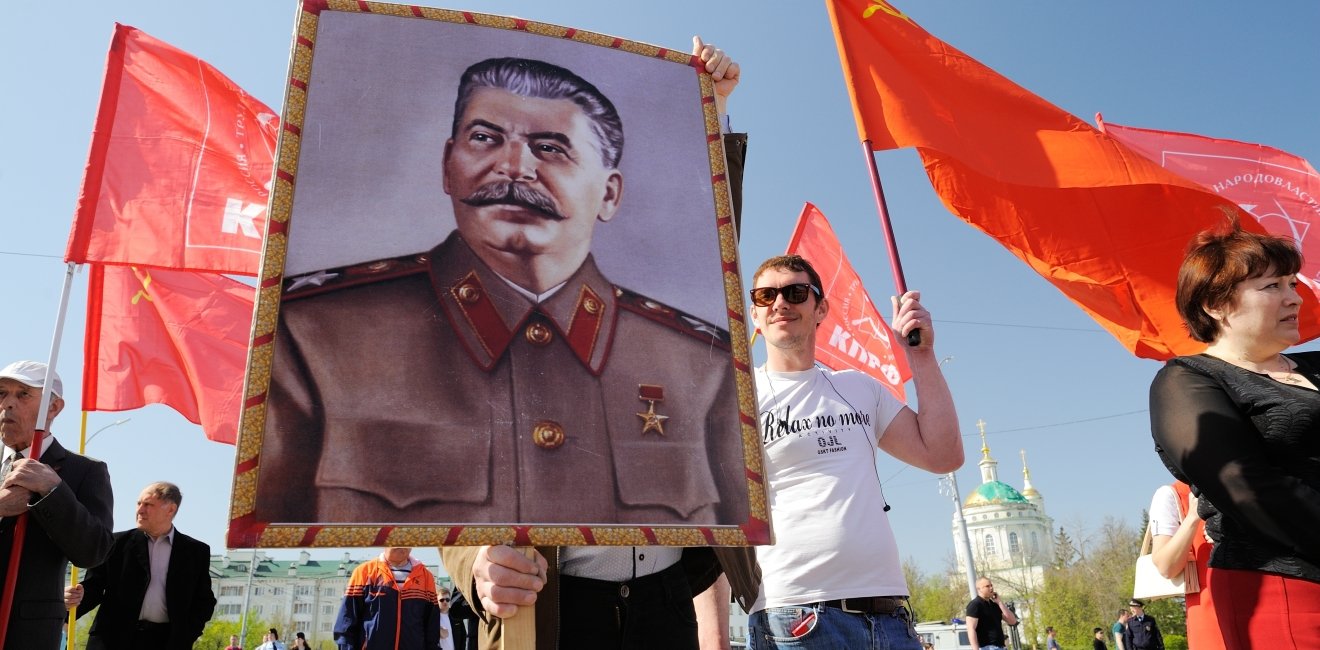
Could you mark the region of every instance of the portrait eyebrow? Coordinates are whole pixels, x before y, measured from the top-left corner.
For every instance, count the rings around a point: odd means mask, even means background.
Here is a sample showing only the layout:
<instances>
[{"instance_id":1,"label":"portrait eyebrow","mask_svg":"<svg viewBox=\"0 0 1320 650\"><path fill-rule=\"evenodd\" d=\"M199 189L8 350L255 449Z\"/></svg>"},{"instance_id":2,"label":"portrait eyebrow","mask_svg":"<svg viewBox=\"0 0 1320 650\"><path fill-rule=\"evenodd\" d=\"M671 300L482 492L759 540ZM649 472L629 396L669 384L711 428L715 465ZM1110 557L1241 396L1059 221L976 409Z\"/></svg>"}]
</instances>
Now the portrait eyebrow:
<instances>
[{"instance_id":1,"label":"portrait eyebrow","mask_svg":"<svg viewBox=\"0 0 1320 650\"><path fill-rule=\"evenodd\" d=\"M467 132L476 127L481 127L496 131L502 134L506 134L507 132L504 128L481 118L473 118L463 127L462 131Z\"/></svg>"}]
</instances>

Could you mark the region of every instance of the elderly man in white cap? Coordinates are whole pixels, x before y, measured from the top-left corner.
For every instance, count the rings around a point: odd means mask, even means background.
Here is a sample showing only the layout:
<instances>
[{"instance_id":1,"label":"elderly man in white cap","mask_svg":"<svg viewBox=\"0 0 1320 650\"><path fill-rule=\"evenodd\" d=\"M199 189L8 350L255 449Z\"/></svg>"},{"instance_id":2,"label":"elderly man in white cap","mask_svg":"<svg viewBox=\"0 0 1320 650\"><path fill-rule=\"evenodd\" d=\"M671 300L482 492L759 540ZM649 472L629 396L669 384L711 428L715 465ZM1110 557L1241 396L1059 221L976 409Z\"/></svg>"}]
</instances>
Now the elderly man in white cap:
<instances>
[{"instance_id":1,"label":"elderly man in white cap","mask_svg":"<svg viewBox=\"0 0 1320 650\"><path fill-rule=\"evenodd\" d=\"M64 407L62 381L42 363L20 360L0 369L0 472L0 581L7 577L17 515L29 514L6 637L3 650L57 648L66 611L62 584L69 561L82 568L102 564L111 549L113 497L106 464L68 451L47 433L43 437L38 457L32 459L32 443L37 429L48 431L51 423ZM43 389L52 391L45 423L37 422Z\"/></svg>"}]
</instances>

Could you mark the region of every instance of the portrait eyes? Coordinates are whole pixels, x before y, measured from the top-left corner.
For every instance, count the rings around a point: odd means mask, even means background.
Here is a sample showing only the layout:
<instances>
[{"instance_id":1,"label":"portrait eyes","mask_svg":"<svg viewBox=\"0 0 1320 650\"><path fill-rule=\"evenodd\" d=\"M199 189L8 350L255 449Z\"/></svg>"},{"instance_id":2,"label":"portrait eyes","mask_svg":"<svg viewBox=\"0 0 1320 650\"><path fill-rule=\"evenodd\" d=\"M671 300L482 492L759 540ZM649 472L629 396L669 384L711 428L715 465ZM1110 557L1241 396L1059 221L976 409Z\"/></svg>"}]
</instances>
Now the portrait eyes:
<instances>
[{"instance_id":1,"label":"portrait eyes","mask_svg":"<svg viewBox=\"0 0 1320 650\"><path fill-rule=\"evenodd\" d=\"M533 148L541 157L558 157L571 158L567 149L558 144L551 141L541 141L533 144Z\"/></svg>"},{"instance_id":2,"label":"portrait eyes","mask_svg":"<svg viewBox=\"0 0 1320 650\"><path fill-rule=\"evenodd\" d=\"M469 136L469 141L472 142L485 145L492 145L497 144L502 140L496 136L497 135L482 131L473 131Z\"/></svg>"}]
</instances>

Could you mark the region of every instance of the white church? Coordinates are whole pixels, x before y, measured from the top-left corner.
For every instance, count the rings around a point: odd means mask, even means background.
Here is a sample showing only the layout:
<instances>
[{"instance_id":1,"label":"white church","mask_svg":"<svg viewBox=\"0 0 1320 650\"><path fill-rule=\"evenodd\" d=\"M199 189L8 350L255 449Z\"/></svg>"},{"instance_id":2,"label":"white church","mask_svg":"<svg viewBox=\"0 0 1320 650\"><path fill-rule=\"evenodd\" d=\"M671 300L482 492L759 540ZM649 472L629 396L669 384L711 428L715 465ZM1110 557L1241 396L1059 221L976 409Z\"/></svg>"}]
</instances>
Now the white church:
<instances>
[{"instance_id":1,"label":"white church","mask_svg":"<svg viewBox=\"0 0 1320 650\"><path fill-rule=\"evenodd\" d=\"M1046 514L1043 496L1032 486L1024 449L1021 453L1023 481L1021 490L999 480L996 460L992 459L985 435L985 422L978 421L982 442L982 457L979 463L982 481L963 502L963 510L977 575L991 577L999 593L1010 598L1031 593L1043 588L1044 572L1054 558L1054 521ZM959 575L966 575L967 559L965 554L962 533L955 513L952 530Z\"/></svg>"}]
</instances>

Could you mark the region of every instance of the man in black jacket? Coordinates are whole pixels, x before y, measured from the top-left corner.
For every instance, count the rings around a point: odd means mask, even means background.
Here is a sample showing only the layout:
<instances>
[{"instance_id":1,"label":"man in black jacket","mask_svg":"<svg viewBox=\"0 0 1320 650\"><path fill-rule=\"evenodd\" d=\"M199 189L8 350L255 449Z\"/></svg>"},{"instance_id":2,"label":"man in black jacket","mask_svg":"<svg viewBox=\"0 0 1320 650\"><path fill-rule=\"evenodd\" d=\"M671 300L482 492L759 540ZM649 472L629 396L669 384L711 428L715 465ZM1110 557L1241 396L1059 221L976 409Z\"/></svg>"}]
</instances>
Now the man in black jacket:
<instances>
[{"instance_id":1,"label":"man in black jacket","mask_svg":"<svg viewBox=\"0 0 1320 650\"><path fill-rule=\"evenodd\" d=\"M16 361L0 371L0 474L7 470L0 488L0 581L6 576L18 514L29 515L9 620L0 624L7 625L4 650L24 650L57 647L66 611L62 596L62 585L69 561L80 567L92 567L104 561L111 547L113 501L111 485L106 464L65 450L54 437L45 437L35 461L31 446L38 428L45 432L64 406L62 384L57 374L38 361ZM39 403L46 388L52 393L44 424L38 424Z\"/></svg>"},{"instance_id":2,"label":"man in black jacket","mask_svg":"<svg viewBox=\"0 0 1320 650\"><path fill-rule=\"evenodd\" d=\"M176 530L173 525L182 497L178 486L165 482L156 482L144 489L137 502L137 528L115 534L109 559L104 564L89 571L82 583L67 590L66 602L77 603L79 617L97 606L102 606L89 633L88 650L111 650L141 648L154 648L162 650L189 650L213 614L216 599L211 589L209 572L210 546Z\"/></svg>"}]
</instances>

